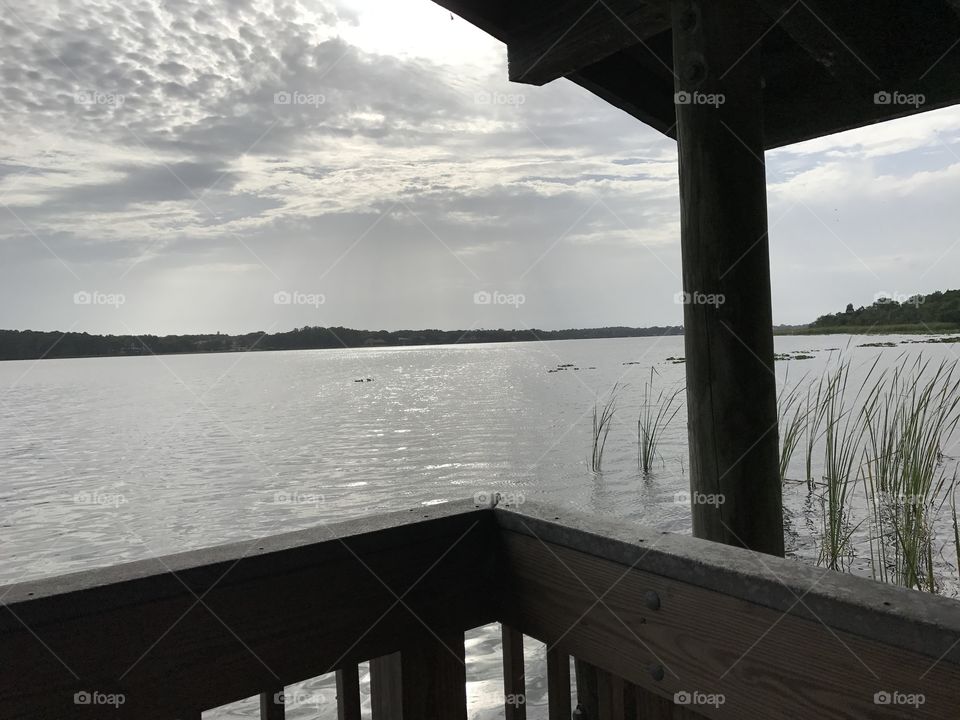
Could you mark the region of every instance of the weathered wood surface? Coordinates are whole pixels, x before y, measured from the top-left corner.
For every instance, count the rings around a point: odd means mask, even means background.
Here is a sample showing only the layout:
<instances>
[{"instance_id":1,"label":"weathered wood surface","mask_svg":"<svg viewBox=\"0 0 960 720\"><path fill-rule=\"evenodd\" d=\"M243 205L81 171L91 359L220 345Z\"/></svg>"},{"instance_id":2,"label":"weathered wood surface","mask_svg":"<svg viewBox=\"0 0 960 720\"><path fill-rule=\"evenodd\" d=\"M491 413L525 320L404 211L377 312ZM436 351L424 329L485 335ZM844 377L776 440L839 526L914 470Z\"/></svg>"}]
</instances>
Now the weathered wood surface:
<instances>
[{"instance_id":1,"label":"weathered wood surface","mask_svg":"<svg viewBox=\"0 0 960 720\"><path fill-rule=\"evenodd\" d=\"M555 648L550 648L547 652L548 708L549 720L569 720L572 712L571 699L570 656Z\"/></svg>"},{"instance_id":2,"label":"weathered wood surface","mask_svg":"<svg viewBox=\"0 0 960 720\"><path fill-rule=\"evenodd\" d=\"M502 625L502 646L504 689L505 720L526 720L526 692L523 635L507 625Z\"/></svg>"},{"instance_id":3,"label":"weathered wood surface","mask_svg":"<svg viewBox=\"0 0 960 720\"><path fill-rule=\"evenodd\" d=\"M924 693L925 704L910 711L911 717L948 718L960 702L960 665L886 645L802 617L790 611L773 610L566 547L548 544L529 534L509 533L502 540L505 566L502 603L507 623L548 644L559 642L564 651L671 701L682 692L704 700L687 708L702 716L719 718L774 717L863 718L903 718L904 707L874 704L876 692ZM654 611L637 601L653 590L662 601ZM723 703L705 704L709 696L723 696Z\"/></svg>"},{"instance_id":4,"label":"weathered wood surface","mask_svg":"<svg viewBox=\"0 0 960 720\"><path fill-rule=\"evenodd\" d=\"M403 699L402 694L402 668L400 652L370 660L370 684L372 720L402 720Z\"/></svg>"},{"instance_id":5,"label":"weathered wood surface","mask_svg":"<svg viewBox=\"0 0 960 720\"><path fill-rule=\"evenodd\" d=\"M570 74L606 58L621 49L641 43L670 28L670 0L608 0L596 3L585 3L581 0L560 0L526 8L521 4L515 4L511 19L508 41L509 77L511 81L539 85Z\"/></svg>"},{"instance_id":6,"label":"weathered wood surface","mask_svg":"<svg viewBox=\"0 0 960 720\"><path fill-rule=\"evenodd\" d=\"M361 720L361 706L359 676L359 669L356 663L351 663L336 671L336 677L338 720Z\"/></svg>"},{"instance_id":7,"label":"weathered wood surface","mask_svg":"<svg viewBox=\"0 0 960 720\"><path fill-rule=\"evenodd\" d=\"M6 611L0 614L0 666L18 670L0 679L0 718L99 717L103 707L73 705L74 692L124 693L125 702L112 717L169 718L185 707L213 707L250 696L260 689L289 684L332 671L345 663L389 653L422 635L421 618L432 618L433 631L462 630L495 620L495 610L485 597L492 583L492 566L487 561L492 515L463 502L189 553L0 589Z\"/></svg>"},{"instance_id":8,"label":"weathered wood surface","mask_svg":"<svg viewBox=\"0 0 960 720\"><path fill-rule=\"evenodd\" d=\"M438 637L425 629L418 641L407 644L401 652L403 709L402 716L408 720L467 720L465 662L463 633L445 633Z\"/></svg>"},{"instance_id":9,"label":"weathered wood surface","mask_svg":"<svg viewBox=\"0 0 960 720\"><path fill-rule=\"evenodd\" d=\"M762 59L755 40L763 30L754 12L704 0L677 0L673 4L680 187L687 404L691 495L694 535L718 542L740 545L774 555L783 555L782 488L779 476L776 381L774 363L761 82Z\"/></svg>"}]
</instances>

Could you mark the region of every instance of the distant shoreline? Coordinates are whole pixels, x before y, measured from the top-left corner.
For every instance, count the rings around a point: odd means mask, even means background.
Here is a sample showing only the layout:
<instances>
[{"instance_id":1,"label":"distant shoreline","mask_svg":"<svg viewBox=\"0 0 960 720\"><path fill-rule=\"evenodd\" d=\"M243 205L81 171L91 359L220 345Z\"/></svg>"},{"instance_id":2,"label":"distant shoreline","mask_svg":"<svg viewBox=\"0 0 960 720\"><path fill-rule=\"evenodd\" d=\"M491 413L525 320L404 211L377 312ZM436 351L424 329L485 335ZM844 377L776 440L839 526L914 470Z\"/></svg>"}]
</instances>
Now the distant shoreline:
<instances>
[{"instance_id":1,"label":"distant shoreline","mask_svg":"<svg viewBox=\"0 0 960 720\"><path fill-rule=\"evenodd\" d=\"M218 334L157 336L149 335L95 335L76 333L0 330L0 360L77 359L103 357L139 357L153 355L173 355L325 349L346 349L492 343L675 336L683 337L683 326L662 326L636 328L616 327L557 330L485 330L453 331L431 330L372 331L343 328L306 327L283 333L270 334L259 332L237 335ZM939 323L934 326L914 325L823 327L801 326L776 326L773 331L776 336L945 334L960 333L960 326Z\"/></svg>"}]
</instances>

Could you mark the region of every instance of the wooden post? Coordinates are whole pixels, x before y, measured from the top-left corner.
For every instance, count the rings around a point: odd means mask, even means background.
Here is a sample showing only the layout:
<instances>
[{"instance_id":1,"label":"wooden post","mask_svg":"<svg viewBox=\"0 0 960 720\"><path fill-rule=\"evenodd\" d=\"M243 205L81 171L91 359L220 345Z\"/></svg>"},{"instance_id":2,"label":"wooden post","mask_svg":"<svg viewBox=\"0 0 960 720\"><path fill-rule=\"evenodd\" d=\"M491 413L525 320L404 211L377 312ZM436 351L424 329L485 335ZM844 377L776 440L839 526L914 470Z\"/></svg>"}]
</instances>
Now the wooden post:
<instances>
[{"instance_id":1,"label":"wooden post","mask_svg":"<svg viewBox=\"0 0 960 720\"><path fill-rule=\"evenodd\" d=\"M547 651L547 669L548 691L549 720L569 720L572 712L571 703L570 660L569 655L554 648Z\"/></svg>"},{"instance_id":2,"label":"wooden post","mask_svg":"<svg viewBox=\"0 0 960 720\"><path fill-rule=\"evenodd\" d=\"M418 642L405 646L401 652L402 674L402 717L408 720L467 720L465 658L464 635L460 633L443 633L439 639L431 633L425 633L423 638Z\"/></svg>"},{"instance_id":3,"label":"wooden post","mask_svg":"<svg viewBox=\"0 0 960 720\"><path fill-rule=\"evenodd\" d=\"M267 692L261 693L259 697L260 703L260 716L261 720L284 720L285 714L284 694L285 690L282 685Z\"/></svg>"},{"instance_id":4,"label":"wooden post","mask_svg":"<svg viewBox=\"0 0 960 720\"><path fill-rule=\"evenodd\" d=\"M504 693L505 720L526 720L526 706L525 671L523 649L523 634L506 625L502 625L502 633Z\"/></svg>"},{"instance_id":5,"label":"wooden post","mask_svg":"<svg viewBox=\"0 0 960 720\"><path fill-rule=\"evenodd\" d=\"M359 675L357 663L351 662L350 664L336 671L336 677L338 720L360 720L361 714Z\"/></svg>"},{"instance_id":6,"label":"wooden post","mask_svg":"<svg viewBox=\"0 0 960 720\"><path fill-rule=\"evenodd\" d=\"M401 692L402 682L401 659L400 653L393 654L369 660L370 678L371 712L373 720L402 720L402 697Z\"/></svg>"},{"instance_id":7,"label":"wooden post","mask_svg":"<svg viewBox=\"0 0 960 720\"><path fill-rule=\"evenodd\" d=\"M673 36L680 179L685 341L693 529L695 536L783 556L782 496L779 478L776 390L774 367L765 174L760 39L766 29L753 6L697 0L673 0Z\"/></svg>"}]
</instances>

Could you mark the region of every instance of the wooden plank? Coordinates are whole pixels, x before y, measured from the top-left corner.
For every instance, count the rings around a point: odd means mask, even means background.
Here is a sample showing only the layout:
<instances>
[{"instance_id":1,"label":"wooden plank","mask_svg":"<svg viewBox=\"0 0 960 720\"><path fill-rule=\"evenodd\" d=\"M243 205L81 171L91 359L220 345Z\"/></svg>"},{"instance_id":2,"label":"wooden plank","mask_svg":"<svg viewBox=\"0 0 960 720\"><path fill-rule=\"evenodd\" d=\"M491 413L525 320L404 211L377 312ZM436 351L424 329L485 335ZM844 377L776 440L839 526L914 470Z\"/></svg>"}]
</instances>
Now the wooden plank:
<instances>
[{"instance_id":1,"label":"wooden plank","mask_svg":"<svg viewBox=\"0 0 960 720\"><path fill-rule=\"evenodd\" d=\"M260 711L260 716L261 720L284 720L285 714L285 689L281 686L267 692L261 693L259 697Z\"/></svg>"},{"instance_id":2,"label":"wooden plank","mask_svg":"<svg viewBox=\"0 0 960 720\"><path fill-rule=\"evenodd\" d=\"M736 12L730 6L698 0L678 0L674 5L674 39L681 202L681 234L691 498L695 536L780 556L784 551L778 441L767 220L761 78L763 65L755 42L764 30L748 7Z\"/></svg>"},{"instance_id":3,"label":"wooden plank","mask_svg":"<svg viewBox=\"0 0 960 720\"><path fill-rule=\"evenodd\" d=\"M506 720L526 720L526 696L525 673L523 646L523 635L507 625L502 625L503 671Z\"/></svg>"},{"instance_id":4,"label":"wooden plank","mask_svg":"<svg viewBox=\"0 0 960 720\"><path fill-rule=\"evenodd\" d=\"M550 720L570 720L572 710L571 705L570 657L556 648L550 648L547 652L548 709Z\"/></svg>"},{"instance_id":5,"label":"wooden plank","mask_svg":"<svg viewBox=\"0 0 960 720\"><path fill-rule=\"evenodd\" d=\"M815 60L834 78L861 84L880 79L881 64L874 55L874 51L859 40L850 30L862 30L865 20L864 13L856 12L857 27L851 28L845 20L835 12L836 0L807 0L801 4L794 0L757 0L757 5L764 10L772 22L782 29L811 57Z\"/></svg>"},{"instance_id":6,"label":"wooden plank","mask_svg":"<svg viewBox=\"0 0 960 720\"><path fill-rule=\"evenodd\" d=\"M925 703L908 711L915 718L951 717L960 702L960 664L946 659L940 661L822 625L798 615L793 609L775 610L558 545L525 534L507 533L501 541L503 572L500 603L511 626L548 644L559 642L573 655L671 701L680 692L692 697L685 709L710 718L801 717L857 719L903 718L904 706L874 704L876 693L924 694ZM637 600L652 591L662 600L655 611ZM945 646L960 637L954 634L943 638ZM661 675L651 671L660 665Z\"/></svg>"},{"instance_id":7,"label":"wooden plank","mask_svg":"<svg viewBox=\"0 0 960 720\"><path fill-rule=\"evenodd\" d=\"M351 663L336 671L338 720L360 720L361 714L359 671L356 663Z\"/></svg>"},{"instance_id":8,"label":"wooden plank","mask_svg":"<svg viewBox=\"0 0 960 720\"><path fill-rule=\"evenodd\" d=\"M401 653L402 675L403 717L419 720L467 720L464 636L462 632L444 634L436 638L432 633L425 633L419 641L406 645Z\"/></svg>"},{"instance_id":9,"label":"wooden plank","mask_svg":"<svg viewBox=\"0 0 960 720\"><path fill-rule=\"evenodd\" d=\"M603 2L585 3L580 0L558 0L554 2L519 5L508 31L508 51L509 77L511 81L539 85L576 72L624 48L636 45L670 28L670 10L668 0L607 0Z\"/></svg>"},{"instance_id":10,"label":"wooden plank","mask_svg":"<svg viewBox=\"0 0 960 720\"><path fill-rule=\"evenodd\" d=\"M290 684L333 671L345 663L389 653L422 634L424 620L438 631L459 631L495 620L495 609L486 596L492 584L492 515L471 504L442 506L267 539L1 589L5 610L0 610L0 667L18 667L30 684L8 674L0 678L0 716L6 720L75 716L74 693L87 689L122 692L128 700L124 711L140 720L175 716L182 707L215 707L248 697L259 688Z\"/></svg>"},{"instance_id":11,"label":"wooden plank","mask_svg":"<svg viewBox=\"0 0 960 720\"><path fill-rule=\"evenodd\" d=\"M402 669L400 652L370 660L370 683L372 720L402 720L403 714L402 677Z\"/></svg>"}]
</instances>

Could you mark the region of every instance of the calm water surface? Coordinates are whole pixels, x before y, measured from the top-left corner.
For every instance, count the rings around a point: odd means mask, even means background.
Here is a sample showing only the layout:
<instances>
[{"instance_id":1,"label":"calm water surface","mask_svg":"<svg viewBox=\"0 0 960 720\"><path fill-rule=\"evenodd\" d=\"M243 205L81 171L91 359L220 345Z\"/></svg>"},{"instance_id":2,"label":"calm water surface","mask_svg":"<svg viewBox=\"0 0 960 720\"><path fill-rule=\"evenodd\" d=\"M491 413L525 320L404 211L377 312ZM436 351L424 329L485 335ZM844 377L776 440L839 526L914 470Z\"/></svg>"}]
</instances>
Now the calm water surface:
<instances>
[{"instance_id":1,"label":"calm water surface","mask_svg":"<svg viewBox=\"0 0 960 720\"><path fill-rule=\"evenodd\" d=\"M690 532L690 510L674 496L687 488L686 419L682 409L663 438L657 472L643 478L637 468L636 426L644 385L654 368L656 386L669 391L684 385L684 366L667 359L684 356L682 337L532 343L9 362L0 363L0 583L8 583L234 541L387 511L499 491L683 533ZM891 365L903 352L952 360L960 345L906 345L895 348L858 348L862 337L777 337L777 352L811 351L815 358L777 363L778 381L792 385L805 376L815 378L842 353L861 368L881 355L881 365ZM488 627L468 635L468 686L474 718L502 717L498 632ZM600 475L589 471L593 406L617 382L624 384ZM811 561L816 558L805 486L787 486L788 542L795 556ZM334 693L329 677L294 688L291 718L336 717ZM542 644L528 642L530 718L545 717ZM207 714L211 717L256 717L252 701ZM869 563L860 562L856 571L869 574ZM562 363L579 367L548 373ZM800 476L801 452L794 459Z\"/></svg>"}]
</instances>

